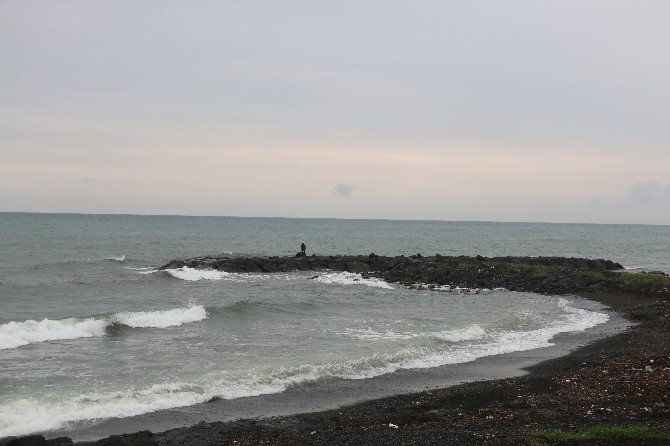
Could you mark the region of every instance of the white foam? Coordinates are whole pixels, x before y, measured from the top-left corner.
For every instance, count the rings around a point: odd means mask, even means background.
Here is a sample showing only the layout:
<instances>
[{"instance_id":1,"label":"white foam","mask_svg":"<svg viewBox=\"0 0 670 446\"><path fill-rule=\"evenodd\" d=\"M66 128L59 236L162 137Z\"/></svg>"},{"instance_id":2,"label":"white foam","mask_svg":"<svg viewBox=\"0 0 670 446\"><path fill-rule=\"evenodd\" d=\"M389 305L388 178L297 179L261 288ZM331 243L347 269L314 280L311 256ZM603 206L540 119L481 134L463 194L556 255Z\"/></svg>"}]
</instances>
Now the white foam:
<instances>
[{"instance_id":1,"label":"white foam","mask_svg":"<svg viewBox=\"0 0 670 446\"><path fill-rule=\"evenodd\" d=\"M231 273L223 271L204 269L197 269L184 266L184 267L164 270L175 278L188 281L211 280L213 281L226 279L231 277Z\"/></svg>"},{"instance_id":2,"label":"white foam","mask_svg":"<svg viewBox=\"0 0 670 446\"><path fill-rule=\"evenodd\" d=\"M179 382L158 384L143 388L135 388L114 392L94 392L59 401L48 399L40 400L28 398L0 402L0 437L26 434L34 432L61 428L67 423L83 420L95 420L116 417L129 417L160 410L188 406L207 401L215 397L231 399L283 392L292 386L321 379L335 378L363 379L394 371L385 364L384 358L377 356L338 364L308 365L267 370L240 376L228 376L221 378L190 383Z\"/></svg>"},{"instance_id":3,"label":"white foam","mask_svg":"<svg viewBox=\"0 0 670 446\"><path fill-rule=\"evenodd\" d=\"M435 337L452 342L461 342L481 339L487 335L486 331L478 325L474 324L464 328L438 332L431 335Z\"/></svg>"},{"instance_id":4,"label":"white foam","mask_svg":"<svg viewBox=\"0 0 670 446\"><path fill-rule=\"evenodd\" d=\"M66 340L103 336L106 327L114 323L119 323L134 328L144 327L159 328L175 327L187 323L199 321L207 318L205 307L198 305L192 305L188 307L145 312L121 312L107 317L78 319L72 318L57 320L45 319L41 321L29 320L22 322L13 321L0 326L0 350L16 348L25 345L49 341Z\"/></svg>"},{"instance_id":5,"label":"white foam","mask_svg":"<svg viewBox=\"0 0 670 446\"><path fill-rule=\"evenodd\" d=\"M22 322L10 322L0 326L0 350L10 349L29 344L48 341L73 339L99 336L103 336L107 323L105 320L93 319L86 319L80 320L73 318L58 320L51 320L46 318L40 321L30 320Z\"/></svg>"},{"instance_id":6,"label":"white foam","mask_svg":"<svg viewBox=\"0 0 670 446\"><path fill-rule=\"evenodd\" d=\"M125 255L120 255L122 256L115 256L107 258L106 260L109 260L117 262L124 262L126 258Z\"/></svg>"},{"instance_id":7,"label":"white foam","mask_svg":"<svg viewBox=\"0 0 670 446\"><path fill-rule=\"evenodd\" d=\"M378 278L364 278L360 274L348 272L335 272L323 274L313 280L323 283L347 285L361 285L389 289L394 289L392 285Z\"/></svg>"},{"instance_id":8,"label":"white foam","mask_svg":"<svg viewBox=\"0 0 670 446\"><path fill-rule=\"evenodd\" d=\"M205 309L202 305L198 305L185 308L177 308L170 310L142 312L123 312L115 314L112 319L117 322L135 328L143 327L148 328L163 328L179 326L186 323L194 322L203 320L207 318L207 314Z\"/></svg>"},{"instance_id":9,"label":"white foam","mask_svg":"<svg viewBox=\"0 0 670 446\"><path fill-rule=\"evenodd\" d=\"M476 340L480 339L487 335L486 331L478 325L474 324L461 329L447 330L438 332L428 333L397 332L391 331L379 332L370 328L364 329L349 329L344 334L348 335L361 340L377 341L390 340L405 340L424 337L428 338L432 337L451 342L462 342Z\"/></svg>"},{"instance_id":10,"label":"white foam","mask_svg":"<svg viewBox=\"0 0 670 446\"><path fill-rule=\"evenodd\" d=\"M409 368L426 368L472 361L482 357L549 346L553 337L560 333L584 330L607 321L610 317L606 314L571 307L566 299L556 299L555 304L561 312L556 320L544 327L533 330L486 332L479 326L473 325L460 329L431 334L456 343L467 340L482 340L478 343L446 344L403 348L394 352L369 356L338 363L311 364L251 371L245 375L212 377L194 382L161 383L141 388L133 388L112 392L94 392L74 397L63 397L60 401L49 398L41 400L27 398L0 401L0 437L25 434L63 427L66 423L82 420L92 420L115 417L127 417L160 410L186 406L207 401L214 397L229 399L281 392L298 384L332 378L355 379L365 379Z\"/></svg>"},{"instance_id":11,"label":"white foam","mask_svg":"<svg viewBox=\"0 0 670 446\"><path fill-rule=\"evenodd\" d=\"M572 307L567 299L559 298L554 303L562 313L558 319L541 328L528 330L509 330L488 332L481 327L474 324L465 328L421 335L402 336L395 339L408 339L413 337L432 336L455 343L454 347L443 349L429 349L422 345L409 349L405 349L391 356L386 356L379 365L365 371L359 376L345 376L350 379L358 379L383 370L387 373L401 369L428 368L473 361L482 357L553 346L552 338L560 333L583 331L608 321L610 317L606 314ZM370 340L393 339L386 336L390 333L379 333L372 330L356 332L357 338ZM476 343L464 341L481 341Z\"/></svg>"},{"instance_id":12,"label":"white foam","mask_svg":"<svg viewBox=\"0 0 670 446\"><path fill-rule=\"evenodd\" d=\"M129 268L132 269L137 270L139 274L147 275L159 272L160 270L155 268L149 267L145 268Z\"/></svg>"},{"instance_id":13,"label":"white foam","mask_svg":"<svg viewBox=\"0 0 670 446\"><path fill-rule=\"evenodd\" d=\"M254 282L271 279L288 280L299 280L305 277L297 272L289 273L233 273L210 269L198 269L186 266L182 267L163 270L168 274L176 278L187 281L196 281L205 280L214 281L247 282ZM360 274L347 272L335 272L323 274L313 279L313 281L330 284L353 285L361 285L389 289L394 289L390 284L380 279L374 278L364 278ZM147 271L138 271L143 274L151 274L160 271L152 269Z\"/></svg>"},{"instance_id":14,"label":"white foam","mask_svg":"<svg viewBox=\"0 0 670 446\"><path fill-rule=\"evenodd\" d=\"M253 282L265 280L272 278L286 280L293 280L299 277L294 274L266 273L265 274L247 273L231 273L223 271L208 269L197 269L184 266L184 267L172 269L167 269L164 271L176 278L187 281L195 281L204 280L217 281L222 280L234 282ZM153 270L142 274L148 274L160 271L161 270Z\"/></svg>"},{"instance_id":15,"label":"white foam","mask_svg":"<svg viewBox=\"0 0 670 446\"><path fill-rule=\"evenodd\" d=\"M583 331L608 321L610 317L606 314L572 307L566 299L560 298L555 302L557 306L565 312L562 318L551 323L544 327L533 330L522 330L518 331L512 330L489 334L483 338L486 342L474 345L458 346L455 350L447 352L436 352L407 361L403 364L401 368L428 368L457 363L469 362L482 357L548 347L554 345L551 341L556 334L571 332Z\"/></svg>"},{"instance_id":16,"label":"white foam","mask_svg":"<svg viewBox=\"0 0 670 446\"><path fill-rule=\"evenodd\" d=\"M643 270L644 268L645 267L639 266L625 266L624 264L623 269L626 270Z\"/></svg>"},{"instance_id":17,"label":"white foam","mask_svg":"<svg viewBox=\"0 0 670 446\"><path fill-rule=\"evenodd\" d=\"M184 267L165 269L164 271L171 276L181 280L190 281L198 281L202 280L217 281L244 282L254 282L271 279L290 280L297 280L305 278L297 272L291 273L233 273L210 269L200 269L183 266ZM313 279L317 282L329 284L352 285L363 285L373 287L388 289L394 289L392 285L378 278L363 278L361 274L346 272L334 272L323 274ZM139 270L137 271L142 274L153 274L162 270L152 269Z\"/></svg>"},{"instance_id":18,"label":"white foam","mask_svg":"<svg viewBox=\"0 0 670 446\"><path fill-rule=\"evenodd\" d=\"M348 329L344 334L348 335L361 340L370 340L374 341L383 340L405 340L414 338L420 336L419 334L408 332L402 332L402 333L390 331L382 332L376 331L370 328L365 329Z\"/></svg>"},{"instance_id":19,"label":"white foam","mask_svg":"<svg viewBox=\"0 0 670 446\"><path fill-rule=\"evenodd\" d=\"M504 288L499 287L491 289L487 288L463 288L456 286L445 285L435 286L431 289L427 284L419 283L411 285L414 288L427 288L433 291L445 292L449 293L462 294L489 294L502 291L508 291Z\"/></svg>"}]
</instances>

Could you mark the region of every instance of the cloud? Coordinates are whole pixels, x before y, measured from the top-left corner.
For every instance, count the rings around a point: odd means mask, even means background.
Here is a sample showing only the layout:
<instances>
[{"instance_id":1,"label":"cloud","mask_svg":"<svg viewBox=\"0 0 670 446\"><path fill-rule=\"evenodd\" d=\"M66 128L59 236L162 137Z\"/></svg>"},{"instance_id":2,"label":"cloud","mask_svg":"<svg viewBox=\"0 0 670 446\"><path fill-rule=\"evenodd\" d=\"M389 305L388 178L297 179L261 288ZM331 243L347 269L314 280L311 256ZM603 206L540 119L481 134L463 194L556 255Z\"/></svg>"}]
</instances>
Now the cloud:
<instances>
[{"instance_id":1,"label":"cloud","mask_svg":"<svg viewBox=\"0 0 670 446\"><path fill-rule=\"evenodd\" d=\"M670 184L666 184L664 185L653 181L651 182L640 182L633 185L630 192L630 200L634 203L648 205L670 205Z\"/></svg>"},{"instance_id":2,"label":"cloud","mask_svg":"<svg viewBox=\"0 0 670 446\"><path fill-rule=\"evenodd\" d=\"M334 186L334 194L342 198L347 198L350 196L351 192L357 188L357 186L353 184L346 184L340 183Z\"/></svg>"}]
</instances>

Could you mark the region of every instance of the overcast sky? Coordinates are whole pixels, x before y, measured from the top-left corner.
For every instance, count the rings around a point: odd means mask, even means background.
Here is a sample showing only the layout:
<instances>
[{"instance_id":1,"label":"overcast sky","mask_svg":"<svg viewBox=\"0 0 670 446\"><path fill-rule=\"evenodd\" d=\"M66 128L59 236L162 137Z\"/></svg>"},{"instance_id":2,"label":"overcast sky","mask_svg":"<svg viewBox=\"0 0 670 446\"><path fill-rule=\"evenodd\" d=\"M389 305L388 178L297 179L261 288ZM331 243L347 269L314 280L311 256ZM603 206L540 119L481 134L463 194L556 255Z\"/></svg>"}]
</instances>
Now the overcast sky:
<instances>
[{"instance_id":1,"label":"overcast sky","mask_svg":"<svg viewBox=\"0 0 670 446\"><path fill-rule=\"evenodd\" d=\"M17 211L470 220L632 223L670 224L670 4L667 0L595 1L307 1L0 1L0 211Z\"/></svg>"}]
</instances>

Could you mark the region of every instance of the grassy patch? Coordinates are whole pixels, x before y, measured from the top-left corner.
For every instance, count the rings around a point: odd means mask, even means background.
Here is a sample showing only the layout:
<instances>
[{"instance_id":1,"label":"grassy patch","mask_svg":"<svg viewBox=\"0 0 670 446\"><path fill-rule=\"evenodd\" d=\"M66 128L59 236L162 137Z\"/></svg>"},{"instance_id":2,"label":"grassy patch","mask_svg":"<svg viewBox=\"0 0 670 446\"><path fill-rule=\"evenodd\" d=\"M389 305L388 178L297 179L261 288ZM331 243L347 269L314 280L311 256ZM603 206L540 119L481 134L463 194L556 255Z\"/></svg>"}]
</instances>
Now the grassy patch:
<instances>
[{"instance_id":1,"label":"grassy patch","mask_svg":"<svg viewBox=\"0 0 670 446\"><path fill-rule=\"evenodd\" d=\"M457 264L457 268L460 270L464 270L470 268L474 266L474 262L472 261L458 260Z\"/></svg>"},{"instance_id":2,"label":"grassy patch","mask_svg":"<svg viewBox=\"0 0 670 446\"><path fill-rule=\"evenodd\" d=\"M532 276L535 278L544 278L549 277L550 273L551 267L544 265L529 265L532 270Z\"/></svg>"},{"instance_id":3,"label":"grassy patch","mask_svg":"<svg viewBox=\"0 0 670 446\"><path fill-rule=\"evenodd\" d=\"M670 277L660 275L656 274L646 273L631 273L623 272L619 274L619 280L625 284L644 283L653 284L670 285Z\"/></svg>"},{"instance_id":4,"label":"grassy patch","mask_svg":"<svg viewBox=\"0 0 670 446\"><path fill-rule=\"evenodd\" d=\"M577 271L577 275L590 278L602 280L606 278L605 277L604 273L600 271L590 270L580 270L582 271Z\"/></svg>"},{"instance_id":5,"label":"grassy patch","mask_svg":"<svg viewBox=\"0 0 670 446\"><path fill-rule=\"evenodd\" d=\"M483 262L488 266L494 268L494 269L507 270L513 269L514 265L507 262L496 260L487 260Z\"/></svg>"},{"instance_id":6,"label":"grassy patch","mask_svg":"<svg viewBox=\"0 0 670 446\"><path fill-rule=\"evenodd\" d=\"M644 426L612 426L600 424L580 432L573 432L561 430L535 431L531 433L533 440L532 444L535 446L565 442L571 442L585 440L670 440L670 435L664 434L654 433Z\"/></svg>"}]
</instances>

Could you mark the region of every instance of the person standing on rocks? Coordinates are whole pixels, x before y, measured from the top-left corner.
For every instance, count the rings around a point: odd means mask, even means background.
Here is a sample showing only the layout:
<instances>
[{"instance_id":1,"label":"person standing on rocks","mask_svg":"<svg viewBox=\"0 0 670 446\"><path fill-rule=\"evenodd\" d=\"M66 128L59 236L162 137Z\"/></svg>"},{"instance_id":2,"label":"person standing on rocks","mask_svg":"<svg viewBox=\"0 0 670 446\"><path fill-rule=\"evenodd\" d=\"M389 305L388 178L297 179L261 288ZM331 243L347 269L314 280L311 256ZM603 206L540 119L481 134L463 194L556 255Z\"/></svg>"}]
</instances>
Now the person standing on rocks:
<instances>
[{"instance_id":1,"label":"person standing on rocks","mask_svg":"<svg viewBox=\"0 0 670 446\"><path fill-rule=\"evenodd\" d=\"M301 244L301 251L304 255L306 252L306 246L304 242L302 243Z\"/></svg>"}]
</instances>

